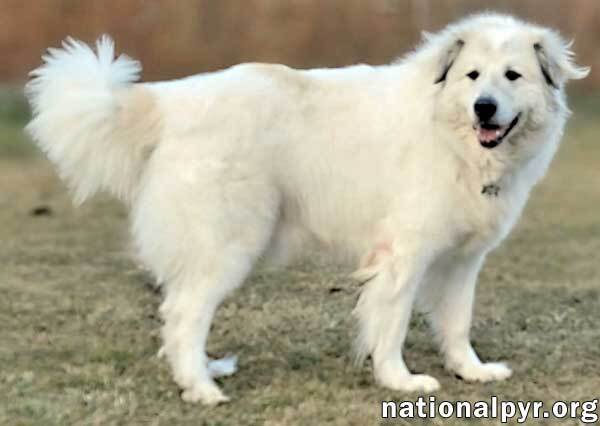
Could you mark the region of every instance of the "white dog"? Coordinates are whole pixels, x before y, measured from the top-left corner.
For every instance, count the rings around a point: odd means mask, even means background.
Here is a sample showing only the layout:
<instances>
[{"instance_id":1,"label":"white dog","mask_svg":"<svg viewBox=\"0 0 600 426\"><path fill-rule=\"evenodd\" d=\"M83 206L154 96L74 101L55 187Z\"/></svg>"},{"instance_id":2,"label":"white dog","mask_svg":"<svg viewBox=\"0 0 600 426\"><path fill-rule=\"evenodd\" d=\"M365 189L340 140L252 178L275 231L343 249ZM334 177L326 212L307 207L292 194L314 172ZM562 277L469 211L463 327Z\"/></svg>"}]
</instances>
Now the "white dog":
<instances>
[{"instance_id":1,"label":"white dog","mask_svg":"<svg viewBox=\"0 0 600 426\"><path fill-rule=\"evenodd\" d=\"M387 66L361 65L338 69L294 70L282 65L250 64L170 82L136 84L140 63L122 55L115 60L112 40L106 37L98 40L96 53L79 41L68 39L61 49L51 49L26 89L35 115L27 130L54 163L80 203L101 189L109 191L130 206L133 237L141 259L164 286L165 300L160 309L164 320L163 349L185 400L214 404L228 400L212 377L234 373L235 359L209 360L204 351L213 314L225 297L242 284L261 255L280 264L290 260L310 240L357 259L356 277L365 282L355 312L361 326L357 344L359 359L371 355L377 383L395 390L427 392L440 388L436 378L408 371L401 350L414 303L428 313L448 369L469 381L502 380L512 375L504 363L482 363L470 344L469 336L476 279L487 253L505 237L518 218L533 186L544 174L558 146L569 113L563 88L567 80L584 78L589 70L575 66L569 46L556 32L501 15L487 14L467 18L426 39L416 51Z\"/></svg>"}]
</instances>

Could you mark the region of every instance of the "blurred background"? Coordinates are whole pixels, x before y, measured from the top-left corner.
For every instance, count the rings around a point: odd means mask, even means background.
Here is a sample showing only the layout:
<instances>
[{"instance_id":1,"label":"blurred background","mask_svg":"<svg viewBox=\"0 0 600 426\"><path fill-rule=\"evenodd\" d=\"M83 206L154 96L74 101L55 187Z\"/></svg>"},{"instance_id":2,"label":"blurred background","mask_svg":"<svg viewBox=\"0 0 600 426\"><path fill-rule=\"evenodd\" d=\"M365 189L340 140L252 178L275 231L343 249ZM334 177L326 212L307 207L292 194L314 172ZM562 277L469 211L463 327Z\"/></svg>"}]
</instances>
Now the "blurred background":
<instances>
[{"instance_id":1,"label":"blurred background","mask_svg":"<svg viewBox=\"0 0 600 426\"><path fill-rule=\"evenodd\" d=\"M576 88L597 88L600 83L600 1L594 0L257 0L0 0L0 82L22 83L28 72L39 64L40 56L48 46L56 46L68 35L91 41L104 32L113 35L120 50L143 61L145 80L164 79L226 67L244 61L278 62L297 67L337 66L361 62L375 64L387 62L411 48L419 40L421 31L436 31L451 21L472 12L487 10L508 12L532 21L559 29L565 36L576 40L575 49L580 63L592 66L592 75L582 82L578 82Z\"/></svg>"}]
</instances>

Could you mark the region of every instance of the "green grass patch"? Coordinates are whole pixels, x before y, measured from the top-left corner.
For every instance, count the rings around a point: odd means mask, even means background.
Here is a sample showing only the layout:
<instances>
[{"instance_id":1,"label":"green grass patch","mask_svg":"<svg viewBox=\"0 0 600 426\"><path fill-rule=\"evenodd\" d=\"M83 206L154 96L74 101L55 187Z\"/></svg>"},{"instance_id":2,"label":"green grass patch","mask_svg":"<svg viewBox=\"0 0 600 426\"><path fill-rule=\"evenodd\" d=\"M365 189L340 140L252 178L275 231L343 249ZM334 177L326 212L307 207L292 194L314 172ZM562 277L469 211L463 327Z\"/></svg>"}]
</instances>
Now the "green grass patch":
<instances>
[{"instance_id":1,"label":"green grass patch","mask_svg":"<svg viewBox=\"0 0 600 426\"><path fill-rule=\"evenodd\" d=\"M22 88L8 87L0 87L0 158L25 157L35 155L36 149L23 132L23 128L29 119L30 115L30 111L24 96Z\"/></svg>"}]
</instances>

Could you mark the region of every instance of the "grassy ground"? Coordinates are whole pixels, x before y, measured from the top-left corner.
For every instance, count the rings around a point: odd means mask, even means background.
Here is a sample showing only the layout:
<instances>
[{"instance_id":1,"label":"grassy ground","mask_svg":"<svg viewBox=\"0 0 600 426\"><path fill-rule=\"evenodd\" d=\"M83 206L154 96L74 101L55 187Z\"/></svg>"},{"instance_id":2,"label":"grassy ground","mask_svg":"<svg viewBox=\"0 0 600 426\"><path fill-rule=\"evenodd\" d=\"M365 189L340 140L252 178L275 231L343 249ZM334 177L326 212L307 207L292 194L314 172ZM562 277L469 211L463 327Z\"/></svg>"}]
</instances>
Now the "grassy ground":
<instances>
[{"instance_id":1,"label":"grassy ground","mask_svg":"<svg viewBox=\"0 0 600 426\"><path fill-rule=\"evenodd\" d=\"M335 269L315 268L308 264L284 273L260 271L220 311L208 349L217 354L232 352L240 355L240 373L222 382L234 403L210 409L182 403L165 364L156 358L160 323L156 312L161 296L150 287L150 278L129 259L124 208L102 196L76 210L48 164L21 140L20 128L25 117L20 105L4 102L0 112L0 403L0 425L129 424L167 425L182 424L211 425L310 425L325 424L354 425L379 424L380 400L415 398L375 386L368 365L353 368L350 355L352 324L349 315L356 295L347 278ZM481 277L473 333L476 348L484 359L509 360L516 373L510 381L493 384L467 384L445 373L422 318L415 318L406 346L407 363L413 370L426 371L440 378L443 388L437 395L440 400L486 399L493 395L512 400L578 400L600 396L600 171L600 123L595 122L600 110L600 97L578 98L565 142L546 180L536 191L519 226L504 245L490 257Z\"/></svg>"}]
</instances>

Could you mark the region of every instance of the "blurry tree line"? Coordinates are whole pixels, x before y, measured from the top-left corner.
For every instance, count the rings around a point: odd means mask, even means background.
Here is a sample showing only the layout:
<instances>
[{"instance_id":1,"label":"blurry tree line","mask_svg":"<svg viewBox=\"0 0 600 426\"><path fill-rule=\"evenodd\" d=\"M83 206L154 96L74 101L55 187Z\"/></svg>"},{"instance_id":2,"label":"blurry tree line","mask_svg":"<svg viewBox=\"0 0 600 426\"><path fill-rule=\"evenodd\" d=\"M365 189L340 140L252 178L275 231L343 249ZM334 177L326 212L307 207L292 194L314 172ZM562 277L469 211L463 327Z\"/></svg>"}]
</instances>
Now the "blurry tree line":
<instances>
[{"instance_id":1,"label":"blurry tree line","mask_svg":"<svg viewBox=\"0 0 600 426\"><path fill-rule=\"evenodd\" d=\"M37 65L46 47L57 45L68 35L91 42L102 33L110 34L117 40L117 49L143 61L145 80L169 78L221 68L244 61L280 62L297 67L337 66L361 62L375 64L388 62L411 48L420 38L421 31L437 31L450 21L477 11L490 10L512 13L523 18L559 29L565 36L576 40L574 48L581 64L593 66L592 75L578 87L600 87L600 0L0 0L0 81L18 83L25 81L27 72Z\"/></svg>"}]
</instances>

